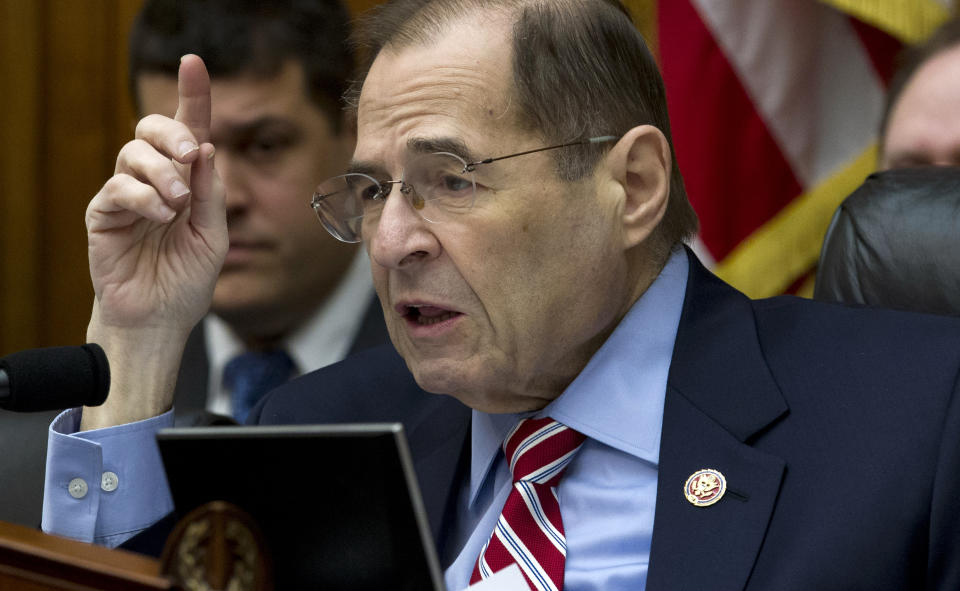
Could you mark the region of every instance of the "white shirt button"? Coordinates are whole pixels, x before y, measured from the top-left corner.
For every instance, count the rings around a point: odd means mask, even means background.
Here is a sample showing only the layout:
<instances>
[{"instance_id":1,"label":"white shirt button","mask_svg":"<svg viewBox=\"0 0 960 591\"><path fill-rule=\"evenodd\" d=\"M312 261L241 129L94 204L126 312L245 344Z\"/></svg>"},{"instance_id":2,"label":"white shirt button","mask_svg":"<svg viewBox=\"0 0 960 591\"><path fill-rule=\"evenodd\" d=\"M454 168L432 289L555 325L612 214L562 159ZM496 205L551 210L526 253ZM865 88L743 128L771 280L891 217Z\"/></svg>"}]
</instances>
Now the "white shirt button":
<instances>
[{"instance_id":1,"label":"white shirt button","mask_svg":"<svg viewBox=\"0 0 960 591\"><path fill-rule=\"evenodd\" d=\"M111 492L117 489L119 483L118 476L114 473L110 471L102 473L101 487L103 491L107 492Z\"/></svg>"},{"instance_id":2,"label":"white shirt button","mask_svg":"<svg viewBox=\"0 0 960 591\"><path fill-rule=\"evenodd\" d=\"M85 497L88 491L88 486L84 479L80 478L73 478L68 485L68 491L71 496L76 499L81 499Z\"/></svg>"}]
</instances>

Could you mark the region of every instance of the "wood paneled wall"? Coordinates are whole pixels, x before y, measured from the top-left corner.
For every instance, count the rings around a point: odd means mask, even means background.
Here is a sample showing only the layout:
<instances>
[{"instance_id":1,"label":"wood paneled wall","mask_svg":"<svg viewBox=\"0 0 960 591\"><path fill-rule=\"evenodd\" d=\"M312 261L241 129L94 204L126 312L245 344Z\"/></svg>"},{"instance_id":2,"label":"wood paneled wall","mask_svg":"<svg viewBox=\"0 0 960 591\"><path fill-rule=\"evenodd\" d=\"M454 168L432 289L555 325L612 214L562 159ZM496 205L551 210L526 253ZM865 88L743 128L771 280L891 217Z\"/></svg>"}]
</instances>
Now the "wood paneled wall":
<instances>
[{"instance_id":1,"label":"wood paneled wall","mask_svg":"<svg viewBox=\"0 0 960 591\"><path fill-rule=\"evenodd\" d=\"M126 34L140 4L140 0L0 0L0 356L24 348L82 343L93 297L87 267L84 213L87 203L112 173L117 150L132 137L134 119L126 87ZM348 0L349 6L356 12L377 4L377 0Z\"/></svg>"},{"instance_id":2,"label":"wood paneled wall","mask_svg":"<svg viewBox=\"0 0 960 591\"><path fill-rule=\"evenodd\" d=\"M121 0L1 0L0 5L0 81L0 116L2 123L0 153L0 354L27 347L82 343L92 298L87 266L83 217L86 204L111 173L116 152L131 134L132 117L124 86L126 32L138 3Z\"/></svg>"}]
</instances>

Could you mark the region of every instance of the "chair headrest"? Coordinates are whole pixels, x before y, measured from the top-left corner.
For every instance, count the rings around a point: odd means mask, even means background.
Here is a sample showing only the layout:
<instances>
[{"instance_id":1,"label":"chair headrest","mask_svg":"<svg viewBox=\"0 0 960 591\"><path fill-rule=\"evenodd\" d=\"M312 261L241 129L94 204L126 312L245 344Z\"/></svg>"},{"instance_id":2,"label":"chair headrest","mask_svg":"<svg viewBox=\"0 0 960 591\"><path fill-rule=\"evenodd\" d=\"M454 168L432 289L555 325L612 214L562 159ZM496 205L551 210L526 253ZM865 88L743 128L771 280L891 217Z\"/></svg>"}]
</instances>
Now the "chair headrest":
<instances>
[{"instance_id":1,"label":"chair headrest","mask_svg":"<svg viewBox=\"0 0 960 591\"><path fill-rule=\"evenodd\" d=\"M844 201L836 213L827 232L821 253L814 294L815 299L877 306L943 314L960 315L960 167L926 167L886 171L873 174Z\"/></svg>"}]
</instances>

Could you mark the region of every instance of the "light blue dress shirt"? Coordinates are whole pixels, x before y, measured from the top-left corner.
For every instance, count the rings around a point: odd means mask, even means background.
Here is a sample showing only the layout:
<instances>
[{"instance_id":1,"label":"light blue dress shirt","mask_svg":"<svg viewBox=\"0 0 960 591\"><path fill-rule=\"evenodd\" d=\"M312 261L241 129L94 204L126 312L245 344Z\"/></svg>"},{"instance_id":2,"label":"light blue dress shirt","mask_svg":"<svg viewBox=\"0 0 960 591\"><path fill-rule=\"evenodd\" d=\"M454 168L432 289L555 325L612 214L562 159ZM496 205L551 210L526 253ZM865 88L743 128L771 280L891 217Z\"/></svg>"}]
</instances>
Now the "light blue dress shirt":
<instances>
[{"instance_id":1,"label":"light blue dress shirt","mask_svg":"<svg viewBox=\"0 0 960 591\"><path fill-rule=\"evenodd\" d=\"M687 280L688 262L684 250L677 250L645 294L637 301L607 341L563 394L534 416L550 416L589 437L567 469L558 491L568 548L565 576L566 591L644 589L655 509L659 447L666 384ZM154 437L157 430L173 425L173 412L128 425L78 433L80 410L75 408L58 416L50 427L42 525L44 531L114 547L171 511L172 502ZM474 411L472 421L471 480L462 487L452 539L462 549L444 575L450 591L466 588L481 548L490 535L511 487L511 475L499 447L503 438L522 415L491 415ZM105 471L117 474L117 487L110 492L99 486ZM70 483L79 478L86 483L86 493L79 499L70 494Z\"/></svg>"},{"instance_id":2,"label":"light blue dress shirt","mask_svg":"<svg viewBox=\"0 0 960 591\"><path fill-rule=\"evenodd\" d=\"M667 379L687 281L689 264L684 250L676 250L647 292L636 302L612 334L562 395L532 416L550 416L589 437L569 465L557 489L567 544L564 591L637 591L645 588L655 509L660 438ZM523 415L494 415L473 411L470 483L462 488L452 540L463 548L444 575L447 588L451 591L466 588L483 544L488 540L512 486L512 477L500 447L504 437Z\"/></svg>"},{"instance_id":3,"label":"light blue dress shirt","mask_svg":"<svg viewBox=\"0 0 960 591\"><path fill-rule=\"evenodd\" d=\"M81 409L72 409L60 414L52 423L49 430L42 521L43 531L114 548L172 511L173 505L155 438L156 431L173 425L173 411L146 420L108 428L78 432ZM103 486L104 475L110 472L114 477L111 486Z\"/></svg>"}]
</instances>

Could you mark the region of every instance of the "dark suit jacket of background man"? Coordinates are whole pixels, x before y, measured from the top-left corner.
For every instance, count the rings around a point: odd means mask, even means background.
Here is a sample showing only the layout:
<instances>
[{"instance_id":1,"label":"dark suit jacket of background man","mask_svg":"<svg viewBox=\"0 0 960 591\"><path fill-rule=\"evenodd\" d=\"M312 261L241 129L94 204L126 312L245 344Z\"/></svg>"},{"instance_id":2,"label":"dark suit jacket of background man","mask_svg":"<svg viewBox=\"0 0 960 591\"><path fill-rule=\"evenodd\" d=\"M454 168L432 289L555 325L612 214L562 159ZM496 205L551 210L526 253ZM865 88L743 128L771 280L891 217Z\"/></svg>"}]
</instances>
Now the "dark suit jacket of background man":
<instances>
[{"instance_id":1,"label":"dark suit jacket of background man","mask_svg":"<svg viewBox=\"0 0 960 591\"><path fill-rule=\"evenodd\" d=\"M691 254L691 270L667 386L661 446L656 509L647 590L775 590L879 589L960 589L960 411L956 398L960 365L960 322L947 318L881 310L861 310L785 297L752 301L708 273ZM450 397L422 394L392 346L373 350L287 383L264 399L249 420L266 424L311 423L351 406L342 396L363 407L349 411L352 415L408 413L406 426L432 528L445 566L458 552L443 536L469 456L462 453L469 441L469 412L449 412ZM716 468L727 477L728 493L711 507L693 507L682 494L686 478L701 468ZM391 392L397 408L381 408L384 391Z\"/></svg>"},{"instance_id":2,"label":"dark suit jacket of background man","mask_svg":"<svg viewBox=\"0 0 960 591\"><path fill-rule=\"evenodd\" d=\"M35 527L40 523L41 517L47 435L47 430L53 419L59 412L15 413L0 410L0 449L4 450L0 458L0 520ZM174 398L177 426L206 425L222 422L219 416L206 412L209 367L202 321L190 334L184 352ZM389 339L378 298L374 297L366 310L360 327L350 347L349 354L388 343Z\"/></svg>"}]
</instances>

